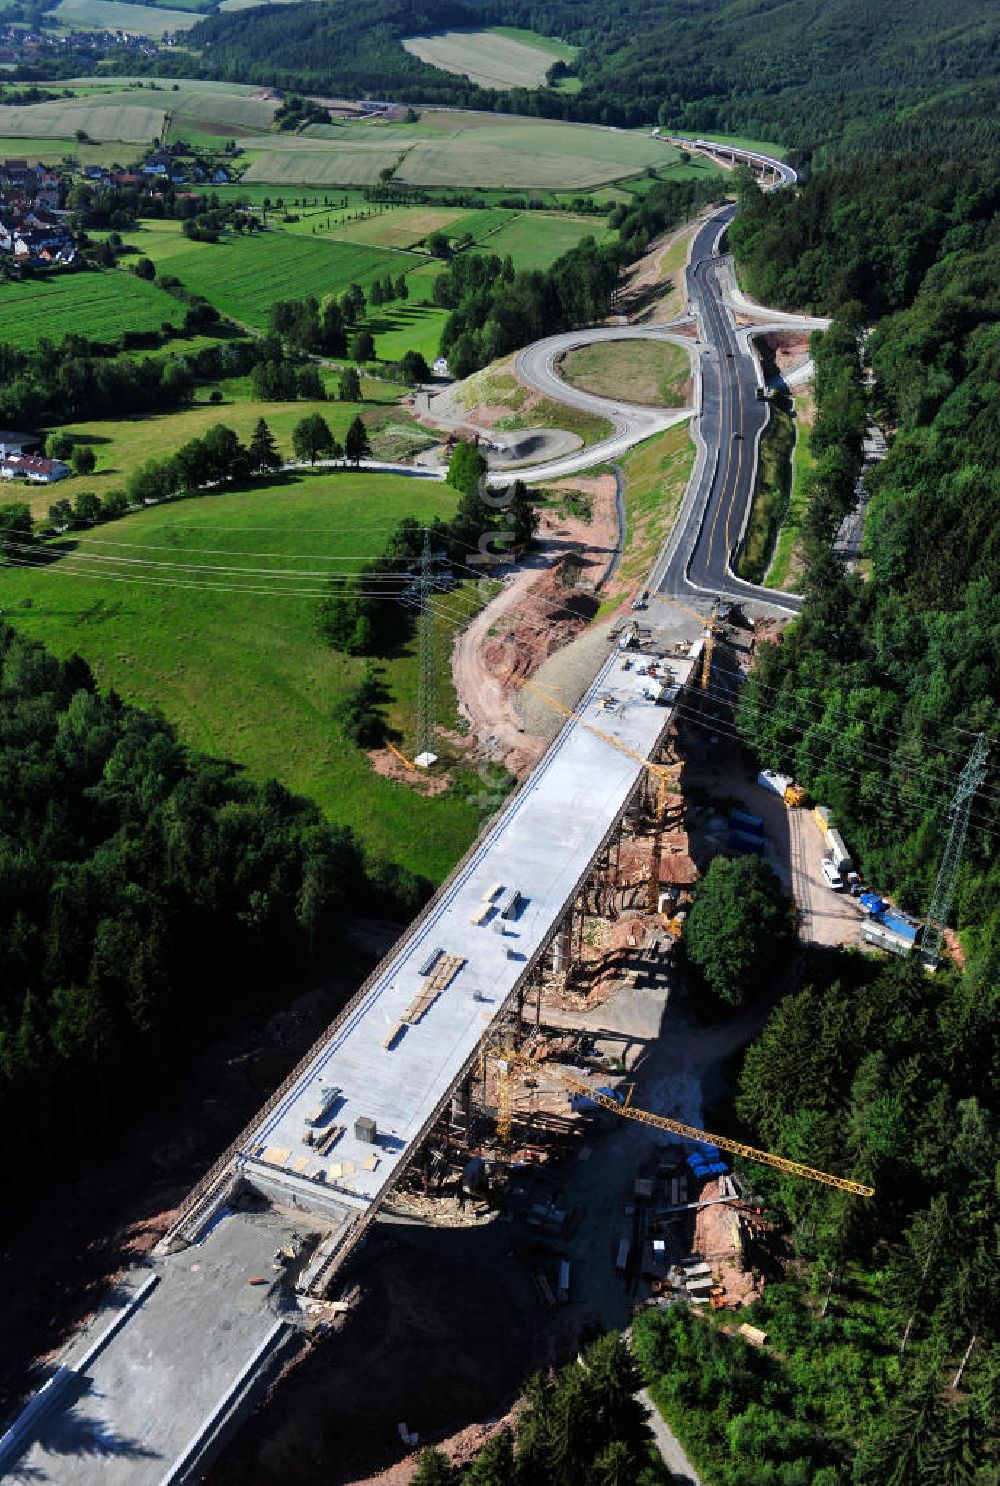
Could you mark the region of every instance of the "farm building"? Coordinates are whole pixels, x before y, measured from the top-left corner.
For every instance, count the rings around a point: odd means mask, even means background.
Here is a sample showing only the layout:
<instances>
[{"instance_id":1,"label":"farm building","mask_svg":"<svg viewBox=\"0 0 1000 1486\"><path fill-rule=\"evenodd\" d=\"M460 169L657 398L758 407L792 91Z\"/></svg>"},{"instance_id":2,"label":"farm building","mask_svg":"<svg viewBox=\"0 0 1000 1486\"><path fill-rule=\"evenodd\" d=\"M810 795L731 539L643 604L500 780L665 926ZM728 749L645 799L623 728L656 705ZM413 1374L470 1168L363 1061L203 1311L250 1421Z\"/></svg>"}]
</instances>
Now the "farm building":
<instances>
[{"instance_id":1,"label":"farm building","mask_svg":"<svg viewBox=\"0 0 1000 1486\"><path fill-rule=\"evenodd\" d=\"M42 442L41 437L37 435L0 428L0 460L37 452L41 448Z\"/></svg>"},{"instance_id":2,"label":"farm building","mask_svg":"<svg viewBox=\"0 0 1000 1486\"><path fill-rule=\"evenodd\" d=\"M17 455L0 459L0 478L7 479L23 478L32 483L53 483L70 475L71 471L69 466L61 461L34 455Z\"/></svg>"}]
</instances>

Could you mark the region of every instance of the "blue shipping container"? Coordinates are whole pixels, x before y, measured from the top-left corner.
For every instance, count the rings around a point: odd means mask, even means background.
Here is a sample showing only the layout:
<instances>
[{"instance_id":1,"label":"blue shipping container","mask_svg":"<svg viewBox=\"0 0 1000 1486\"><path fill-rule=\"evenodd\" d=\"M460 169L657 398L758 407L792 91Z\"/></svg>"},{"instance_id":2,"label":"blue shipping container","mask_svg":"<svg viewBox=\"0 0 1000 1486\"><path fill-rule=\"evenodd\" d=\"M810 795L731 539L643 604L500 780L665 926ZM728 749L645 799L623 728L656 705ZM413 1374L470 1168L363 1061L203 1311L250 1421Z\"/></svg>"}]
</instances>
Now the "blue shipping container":
<instances>
[{"instance_id":1,"label":"blue shipping container","mask_svg":"<svg viewBox=\"0 0 1000 1486\"><path fill-rule=\"evenodd\" d=\"M748 833L752 835L763 835L764 825L763 819L738 809L732 809L729 814L729 825L735 831Z\"/></svg>"},{"instance_id":2,"label":"blue shipping container","mask_svg":"<svg viewBox=\"0 0 1000 1486\"><path fill-rule=\"evenodd\" d=\"M890 932L905 940L915 944L922 931L922 925L915 921L888 908L875 916L876 921L880 923Z\"/></svg>"},{"instance_id":3,"label":"blue shipping container","mask_svg":"<svg viewBox=\"0 0 1000 1486\"><path fill-rule=\"evenodd\" d=\"M727 839L728 850L736 854L744 854L763 855L765 850L765 843L763 837L736 830L730 830Z\"/></svg>"}]
</instances>

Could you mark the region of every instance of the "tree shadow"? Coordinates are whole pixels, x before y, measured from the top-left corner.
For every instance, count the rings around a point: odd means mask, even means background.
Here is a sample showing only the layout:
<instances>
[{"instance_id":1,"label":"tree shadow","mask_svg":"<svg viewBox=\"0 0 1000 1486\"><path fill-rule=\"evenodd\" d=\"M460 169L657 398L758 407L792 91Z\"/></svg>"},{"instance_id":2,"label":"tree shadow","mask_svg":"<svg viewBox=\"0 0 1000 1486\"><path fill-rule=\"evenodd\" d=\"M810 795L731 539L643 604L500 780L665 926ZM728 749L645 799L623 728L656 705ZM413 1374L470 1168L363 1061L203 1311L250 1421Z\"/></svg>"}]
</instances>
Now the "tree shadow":
<instances>
[{"instance_id":1,"label":"tree shadow","mask_svg":"<svg viewBox=\"0 0 1000 1486\"><path fill-rule=\"evenodd\" d=\"M27 1464L23 1458L36 1446L51 1455L102 1458L116 1457L128 1460L159 1459L161 1454L118 1432L107 1421L77 1410L83 1400L100 1398L93 1388L93 1380L86 1376L75 1376L65 1388L59 1405L43 1418L26 1438L19 1456L4 1472L4 1479L27 1482L49 1480L49 1473L42 1468Z\"/></svg>"},{"instance_id":2,"label":"tree shadow","mask_svg":"<svg viewBox=\"0 0 1000 1486\"><path fill-rule=\"evenodd\" d=\"M76 1404L90 1393L90 1379L82 1379L77 1396L66 1410L46 1419L36 1435L36 1441L47 1451L54 1454L72 1456L116 1457L135 1460L160 1458L158 1452L120 1434L104 1420L75 1412Z\"/></svg>"}]
</instances>

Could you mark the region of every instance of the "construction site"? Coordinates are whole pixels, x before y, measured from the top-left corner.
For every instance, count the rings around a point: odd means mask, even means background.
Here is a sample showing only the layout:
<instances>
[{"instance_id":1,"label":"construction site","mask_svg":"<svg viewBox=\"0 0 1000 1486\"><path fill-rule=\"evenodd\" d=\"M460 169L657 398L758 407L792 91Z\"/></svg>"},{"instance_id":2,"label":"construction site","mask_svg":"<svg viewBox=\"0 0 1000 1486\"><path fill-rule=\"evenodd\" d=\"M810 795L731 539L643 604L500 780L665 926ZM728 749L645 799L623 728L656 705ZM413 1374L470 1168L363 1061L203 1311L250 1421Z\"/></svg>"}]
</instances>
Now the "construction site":
<instances>
[{"instance_id":1,"label":"construction site","mask_svg":"<svg viewBox=\"0 0 1000 1486\"><path fill-rule=\"evenodd\" d=\"M576 709L557 701L532 678L510 678L523 697L542 704L564 724L543 758L394 948L177 1211L150 1261L127 1276L14 1427L22 1462L56 1480L53 1462L90 1437L113 1443L94 1459L73 1459L73 1480L165 1482L198 1478L257 1399L289 1368L298 1382L281 1390L282 1407L318 1393L327 1408L343 1408L353 1389L337 1359L373 1347L371 1287L385 1253L443 1236L457 1292L465 1285L474 1312L487 1286L513 1287L524 1333L506 1374L492 1376L479 1349L469 1367L468 1419L494 1406L479 1390L492 1377L493 1398L523 1383L525 1355L540 1365L573 1349L583 1327L625 1327L637 1305L673 1303L738 1310L758 1296L774 1265L769 1225L739 1155L860 1192L850 1184L705 1131L703 1101L720 1065L746 1042L767 1010L704 1026L686 1000L676 961L694 883L718 851L779 852L799 800L772 797L767 842L763 820L734 808L731 776L713 791L705 767L706 740L720 754L720 729L749 647L747 631L713 621L694 639L672 639L641 617L626 617L610 630L607 659ZM428 1372L380 1354L373 1378L395 1419L374 1414L369 1457L392 1459L455 1422L422 1388ZM188 1365L206 1302L229 1344L193 1375ZM426 1317L428 1290L414 1294L405 1263L394 1288L392 1306ZM305 1388L317 1342L329 1341L320 1375ZM416 1269L425 1288L436 1258L422 1251ZM437 1359L456 1353L445 1321ZM370 1390L354 1411L372 1408Z\"/></svg>"}]
</instances>

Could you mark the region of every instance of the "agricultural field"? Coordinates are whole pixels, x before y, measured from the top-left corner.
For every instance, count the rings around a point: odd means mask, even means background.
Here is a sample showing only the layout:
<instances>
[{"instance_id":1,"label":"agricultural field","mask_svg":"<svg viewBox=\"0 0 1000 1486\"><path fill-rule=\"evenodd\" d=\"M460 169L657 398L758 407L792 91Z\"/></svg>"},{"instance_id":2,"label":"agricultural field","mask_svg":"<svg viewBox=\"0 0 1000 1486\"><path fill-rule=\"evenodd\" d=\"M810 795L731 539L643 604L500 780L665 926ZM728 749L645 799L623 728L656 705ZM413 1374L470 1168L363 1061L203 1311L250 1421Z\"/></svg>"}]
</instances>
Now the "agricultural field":
<instances>
[{"instance_id":1,"label":"agricultural field","mask_svg":"<svg viewBox=\"0 0 1000 1486\"><path fill-rule=\"evenodd\" d=\"M224 12L254 8L267 3L287 4L298 3L298 0L221 0L218 9Z\"/></svg>"},{"instance_id":2,"label":"agricultural field","mask_svg":"<svg viewBox=\"0 0 1000 1486\"><path fill-rule=\"evenodd\" d=\"M592 235L599 243L613 236L602 217L580 217L559 213L524 212L511 217L509 221L491 234L477 241L483 251L511 257L516 269L545 269L559 257L576 246L584 238Z\"/></svg>"},{"instance_id":3,"label":"agricultural field","mask_svg":"<svg viewBox=\"0 0 1000 1486\"><path fill-rule=\"evenodd\" d=\"M170 93L167 105L170 116L170 137L189 139L193 130L206 134L226 137L248 131L266 132L270 127L278 105L274 100L246 94L219 91L211 92L181 84L179 91Z\"/></svg>"},{"instance_id":4,"label":"agricultural field","mask_svg":"<svg viewBox=\"0 0 1000 1486\"><path fill-rule=\"evenodd\" d=\"M535 187L568 190L593 186L638 173L650 165L664 167L677 155L647 134L589 126L523 120L482 124L471 128L464 126L464 116L454 116L463 121L454 133L427 140L408 151L396 178L414 185L447 185L463 178L483 186L518 188Z\"/></svg>"},{"instance_id":5,"label":"agricultural field","mask_svg":"<svg viewBox=\"0 0 1000 1486\"><path fill-rule=\"evenodd\" d=\"M437 231L452 237L454 225L470 215L461 209L428 206L394 207L380 210L373 205L361 209L373 214L352 222L342 213L327 211L303 220L300 229L309 230L310 221L320 231L321 224L330 218L332 224L329 229L338 239L398 249L409 248Z\"/></svg>"},{"instance_id":6,"label":"agricultural field","mask_svg":"<svg viewBox=\"0 0 1000 1486\"><path fill-rule=\"evenodd\" d=\"M148 105L133 93L113 95L112 100L104 97L59 100L22 106L0 105L0 135L15 139L73 140L79 128L95 140L143 146L162 134L165 114L162 107ZM123 4L122 9L137 9ZM61 144L64 154L67 146Z\"/></svg>"},{"instance_id":7,"label":"agricultural field","mask_svg":"<svg viewBox=\"0 0 1000 1486\"><path fill-rule=\"evenodd\" d=\"M578 347L567 353L560 367L561 375L570 385L595 395L613 398L619 396L623 387L629 388L629 400L644 405L675 408L684 406L688 399L691 373L690 357L684 349L668 342L636 340L623 340Z\"/></svg>"},{"instance_id":8,"label":"agricultural field","mask_svg":"<svg viewBox=\"0 0 1000 1486\"><path fill-rule=\"evenodd\" d=\"M202 18L196 11L126 3L122 0L61 0L57 7L46 15L46 22L64 26L68 29L110 31L120 30L128 34L140 34L158 38L167 33L189 29Z\"/></svg>"},{"instance_id":9,"label":"agricultural field","mask_svg":"<svg viewBox=\"0 0 1000 1486\"><path fill-rule=\"evenodd\" d=\"M250 161L242 177L248 184L265 183L283 186L313 186L368 185L378 182L380 170L396 166L400 150L392 141L357 144L346 139L334 141L298 136L291 140L285 134L268 139L249 137L238 141Z\"/></svg>"},{"instance_id":10,"label":"agricultural field","mask_svg":"<svg viewBox=\"0 0 1000 1486\"><path fill-rule=\"evenodd\" d=\"M558 57L568 60L576 50L559 43L549 44L548 38L536 37L530 32L506 28L502 30L459 29L403 39L402 45L410 54L443 71L468 77L471 81L484 88L509 89L514 87L539 88L544 85L546 71Z\"/></svg>"},{"instance_id":11,"label":"agricultural field","mask_svg":"<svg viewBox=\"0 0 1000 1486\"><path fill-rule=\"evenodd\" d=\"M243 178L247 181L301 186L373 184L382 168L395 167L397 179L407 184L453 188L457 182L470 182L481 188L574 191L637 175L649 167L665 170L677 166L679 152L644 132L534 120L528 118L447 110L423 115L417 125L360 123L337 126L312 126L300 136L247 137L239 141L250 162Z\"/></svg>"},{"instance_id":12,"label":"agricultural field","mask_svg":"<svg viewBox=\"0 0 1000 1486\"><path fill-rule=\"evenodd\" d=\"M561 213L528 212L488 206L472 211L429 206L385 208L370 206L359 208L341 210L333 207L304 213L298 223L290 224L287 230L305 235L322 234L341 240L401 248L414 247L434 232L441 232L454 244L470 235L477 248L502 255L510 255L518 268L542 268L578 243L584 237L591 234L601 240L610 235L601 218L580 217Z\"/></svg>"},{"instance_id":13,"label":"agricultural field","mask_svg":"<svg viewBox=\"0 0 1000 1486\"><path fill-rule=\"evenodd\" d=\"M254 327L265 327L270 306L275 300L312 294L321 300L326 295L343 293L354 281L366 287L374 278L403 273L417 261L413 256L366 245L307 237L276 231L209 244L195 242L183 237L179 223L165 222L128 230L128 240L161 269L179 278L188 288L210 300L224 314Z\"/></svg>"},{"instance_id":14,"label":"agricultural field","mask_svg":"<svg viewBox=\"0 0 1000 1486\"><path fill-rule=\"evenodd\" d=\"M0 282L0 341L24 349L32 347L44 336L58 343L71 331L99 341L115 341L122 333L158 330L165 321L178 326L184 318L185 306L157 286L116 270L78 272L57 272L20 282Z\"/></svg>"},{"instance_id":15,"label":"agricultural field","mask_svg":"<svg viewBox=\"0 0 1000 1486\"><path fill-rule=\"evenodd\" d=\"M41 569L4 571L0 578L0 603L19 627L65 656L76 650L90 662L102 687L115 689L128 701L163 711L184 740L217 756L233 759L257 780L272 777L317 801L331 820L351 826L372 851L440 880L474 836L480 816L459 790L431 799L374 774L367 756L347 743L332 720L332 710L361 677L365 662L331 651L316 633L317 608L331 571L351 571L357 558L378 555L391 529L406 515L425 521L452 513L457 495L444 484L369 473L305 471L245 492L201 497L148 509L63 542L67 556ZM407 741L414 735L417 671L415 638L384 667L391 721ZM439 716L448 725L458 721L448 668L453 623L442 616L437 633ZM462 610L458 593L449 598L449 612Z\"/></svg>"}]
</instances>

